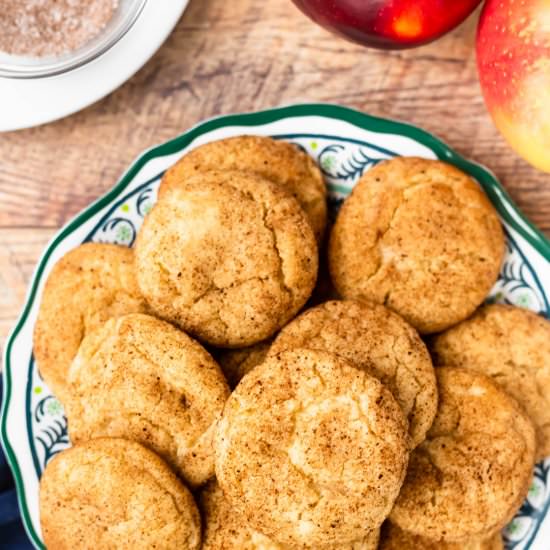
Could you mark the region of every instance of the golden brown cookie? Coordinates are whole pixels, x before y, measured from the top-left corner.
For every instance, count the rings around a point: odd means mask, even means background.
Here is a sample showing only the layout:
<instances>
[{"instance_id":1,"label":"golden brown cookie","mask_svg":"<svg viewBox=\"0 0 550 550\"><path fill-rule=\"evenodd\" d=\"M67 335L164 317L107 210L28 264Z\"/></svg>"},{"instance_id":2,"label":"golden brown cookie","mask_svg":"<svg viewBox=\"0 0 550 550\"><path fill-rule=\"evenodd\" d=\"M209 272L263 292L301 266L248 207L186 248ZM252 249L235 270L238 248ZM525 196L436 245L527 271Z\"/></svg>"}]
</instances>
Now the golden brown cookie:
<instances>
[{"instance_id":1,"label":"golden brown cookie","mask_svg":"<svg viewBox=\"0 0 550 550\"><path fill-rule=\"evenodd\" d=\"M120 439L97 439L74 447L59 454L47 465L40 482L40 516L44 542L48 550L111 550L115 548L134 549L155 548L161 550L197 550L201 543L201 530L199 513L190 492L160 458L137 443Z\"/></svg>"},{"instance_id":2,"label":"golden brown cookie","mask_svg":"<svg viewBox=\"0 0 550 550\"><path fill-rule=\"evenodd\" d=\"M214 474L214 461L212 444L213 432L229 393L226 382L218 366L204 348L185 334L168 323L149 316L134 314L110 320L85 338L71 367L69 377L70 396L66 409L71 440L76 443L99 437L122 437L139 442L157 453L173 467L192 485L200 485Z\"/></svg>"},{"instance_id":3,"label":"golden brown cookie","mask_svg":"<svg viewBox=\"0 0 550 550\"><path fill-rule=\"evenodd\" d=\"M164 174L159 191L160 197L170 189L198 173L214 170L228 170L247 171L267 179L279 185L296 198L304 210L319 242L322 237L327 219L326 187L321 172L312 159L295 145L263 136L244 135L207 143L189 152Z\"/></svg>"},{"instance_id":4,"label":"golden brown cookie","mask_svg":"<svg viewBox=\"0 0 550 550\"><path fill-rule=\"evenodd\" d=\"M259 343L249 347L231 350L221 350L217 355L217 359L220 366L229 383L230 387L234 388L247 373L263 362L269 350L272 341L271 339Z\"/></svg>"},{"instance_id":5,"label":"golden brown cookie","mask_svg":"<svg viewBox=\"0 0 550 550\"><path fill-rule=\"evenodd\" d=\"M227 402L216 436L216 476L230 504L252 528L283 544L319 546L351 543L364 537L365 533L378 528L389 513L403 481L407 465L409 444L406 421L400 408L389 391L375 378L352 366L343 359L329 353L309 350L296 350L282 353L263 362L243 378Z\"/></svg>"},{"instance_id":6,"label":"golden brown cookie","mask_svg":"<svg viewBox=\"0 0 550 550\"><path fill-rule=\"evenodd\" d=\"M164 195L146 218L138 237L135 250L138 282L145 297L159 316L171 320L201 340L220 347L244 347L266 339L296 314L311 294L317 275L318 256L315 238L303 211L295 199L277 185L258 176L236 172L209 172L196 175Z\"/></svg>"},{"instance_id":7,"label":"golden brown cookie","mask_svg":"<svg viewBox=\"0 0 550 550\"><path fill-rule=\"evenodd\" d=\"M535 456L535 428L519 404L488 377L463 368L446 367L436 369L439 387L439 406L437 416L425 442L412 452L405 482L390 516L392 522L404 530L435 541L462 542L478 538L487 538L505 526L521 505L530 485Z\"/></svg>"},{"instance_id":8,"label":"golden brown cookie","mask_svg":"<svg viewBox=\"0 0 550 550\"><path fill-rule=\"evenodd\" d=\"M343 205L331 234L329 246L329 262L332 279L340 295L346 298L362 298L383 304L398 313L422 333L438 332L468 317L486 297L497 278L504 252L504 236L497 213L477 183L461 171L443 162L416 158L397 158L381 163L365 173Z\"/></svg>"},{"instance_id":9,"label":"golden brown cookie","mask_svg":"<svg viewBox=\"0 0 550 550\"><path fill-rule=\"evenodd\" d=\"M85 335L104 323L109 318L135 312L147 312L147 306L139 291L134 273L132 250L125 247L109 244L85 243L65 254L54 266L48 277L43 293L38 317L34 331L34 353L41 375L52 390L61 401L65 401L64 394L69 367Z\"/></svg>"},{"instance_id":10,"label":"golden brown cookie","mask_svg":"<svg viewBox=\"0 0 550 550\"><path fill-rule=\"evenodd\" d=\"M311 549L310 545L293 546L277 543L260 533L249 528L240 516L224 497L223 493L217 482L213 480L204 488L199 499L204 521L204 532L202 550L292 550ZM377 550L380 530L374 530L361 540L353 543L324 546L314 546L315 550Z\"/></svg>"},{"instance_id":11,"label":"golden brown cookie","mask_svg":"<svg viewBox=\"0 0 550 550\"><path fill-rule=\"evenodd\" d=\"M379 550L504 550L503 540L499 532L488 539L482 540L470 540L459 543L434 542L404 531L390 522L386 522L382 528Z\"/></svg>"},{"instance_id":12,"label":"golden brown cookie","mask_svg":"<svg viewBox=\"0 0 550 550\"><path fill-rule=\"evenodd\" d=\"M413 448L421 443L432 424L437 408L437 391L435 375L430 356L424 344L415 330L400 317L383 306L351 300L339 301L330 301L305 311L282 329L269 350L271 356L286 350L301 348L322 350L337 354L381 381L392 393L409 421L409 433Z\"/></svg>"},{"instance_id":13,"label":"golden brown cookie","mask_svg":"<svg viewBox=\"0 0 550 550\"><path fill-rule=\"evenodd\" d=\"M432 344L434 359L438 364L465 367L490 376L521 404L529 415L537 428L537 458L542 459L550 455L550 322L528 310L506 305L489 305L481 308L470 318L435 338Z\"/></svg>"}]
</instances>

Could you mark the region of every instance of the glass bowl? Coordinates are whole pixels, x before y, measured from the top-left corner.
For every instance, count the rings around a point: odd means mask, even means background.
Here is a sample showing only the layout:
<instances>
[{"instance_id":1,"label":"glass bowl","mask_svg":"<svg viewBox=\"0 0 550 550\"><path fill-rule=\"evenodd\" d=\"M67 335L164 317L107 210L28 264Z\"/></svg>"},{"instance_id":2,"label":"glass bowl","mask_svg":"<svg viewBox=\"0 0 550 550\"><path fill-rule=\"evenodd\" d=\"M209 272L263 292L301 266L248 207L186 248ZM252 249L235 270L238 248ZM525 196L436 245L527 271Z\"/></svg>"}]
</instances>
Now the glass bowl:
<instances>
[{"instance_id":1,"label":"glass bowl","mask_svg":"<svg viewBox=\"0 0 550 550\"><path fill-rule=\"evenodd\" d=\"M77 49L56 56L34 57L8 54L0 51L0 77L27 79L40 78L58 75L71 71L86 64L102 55L115 45L133 26L148 0L119 0L118 7L109 23L103 28L97 36Z\"/></svg>"}]
</instances>

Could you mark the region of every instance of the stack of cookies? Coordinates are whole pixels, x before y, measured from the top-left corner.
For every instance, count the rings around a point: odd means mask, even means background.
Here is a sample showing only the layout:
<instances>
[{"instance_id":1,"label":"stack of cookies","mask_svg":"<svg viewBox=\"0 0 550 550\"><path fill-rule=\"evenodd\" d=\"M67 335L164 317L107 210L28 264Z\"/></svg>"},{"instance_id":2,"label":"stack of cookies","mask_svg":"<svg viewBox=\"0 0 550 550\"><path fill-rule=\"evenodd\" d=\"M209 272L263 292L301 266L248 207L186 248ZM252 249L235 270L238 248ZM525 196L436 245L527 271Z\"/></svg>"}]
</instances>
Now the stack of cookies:
<instances>
[{"instance_id":1,"label":"stack of cookies","mask_svg":"<svg viewBox=\"0 0 550 550\"><path fill-rule=\"evenodd\" d=\"M410 158L388 160L366 172L344 204L328 237L326 190L321 173L309 156L291 144L262 137L243 136L209 143L191 151L164 175L157 202L144 221L133 250L106 244L85 244L68 253L54 267L46 284L35 330L35 354L42 376L65 406L72 446L49 462L41 481L41 524L48 549L127 548L238 550L502 549L501 531L525 499L536 459L550 454L550 408L544 389L550 381L550 323L530 312L507 305L482 305L497 277L504 252L504 237L496 212L476 183L460 171L441 162ZM331 276L318 267L327 263Z\"/></svg>"}]
</instances>

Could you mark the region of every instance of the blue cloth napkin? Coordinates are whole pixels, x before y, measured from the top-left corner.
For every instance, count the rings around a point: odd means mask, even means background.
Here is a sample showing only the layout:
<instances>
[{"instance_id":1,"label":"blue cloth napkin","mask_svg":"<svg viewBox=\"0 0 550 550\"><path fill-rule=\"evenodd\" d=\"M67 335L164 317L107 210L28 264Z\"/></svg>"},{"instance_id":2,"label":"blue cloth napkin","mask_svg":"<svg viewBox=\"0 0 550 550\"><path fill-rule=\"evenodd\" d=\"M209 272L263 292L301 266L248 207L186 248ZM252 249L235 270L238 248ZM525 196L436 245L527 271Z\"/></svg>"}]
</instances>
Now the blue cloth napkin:
<instances>
[{"instance_id":1,"label":"blue cloth napkin","mask_svg":"<svg viewBox=\"0 0 550 550\"><path fill-rule=\"evenodd\" d=\"M31 550L33 547L27 537L21 522L14 482L8 465L2 450L0 446L0 548L14 550ZM0 402L2 394L2 381L0 375Z\"/></svg>"}]
</instances>

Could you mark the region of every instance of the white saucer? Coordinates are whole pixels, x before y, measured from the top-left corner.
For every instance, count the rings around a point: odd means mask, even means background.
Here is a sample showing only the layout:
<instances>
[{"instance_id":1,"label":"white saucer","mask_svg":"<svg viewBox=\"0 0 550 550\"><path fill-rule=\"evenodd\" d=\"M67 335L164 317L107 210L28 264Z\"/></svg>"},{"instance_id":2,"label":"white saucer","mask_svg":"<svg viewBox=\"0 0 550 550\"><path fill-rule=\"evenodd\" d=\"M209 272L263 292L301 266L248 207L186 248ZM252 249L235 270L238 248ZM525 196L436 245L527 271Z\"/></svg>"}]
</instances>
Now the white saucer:
<instances>
[{"instance_id":1,"label":"white saucer","mask_svg":"<svg viewBox=\"0 0 550 550\"><path fill-rule=\"evenodd\" d=\"M153 0L148 2L138 20L130 31L109 51L96 60L75 71L54 77L31 80L23 80L0 78L0 132L31 127L58 119L78 111L102 98L120 86L134 74L148 61L170 34L190 0L176 0L160 1Z\"/></svg>"}]
</instances>

